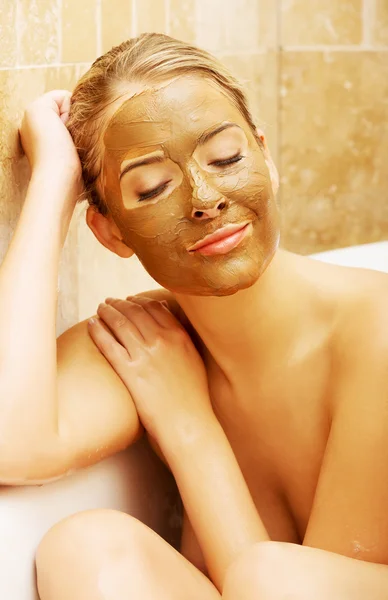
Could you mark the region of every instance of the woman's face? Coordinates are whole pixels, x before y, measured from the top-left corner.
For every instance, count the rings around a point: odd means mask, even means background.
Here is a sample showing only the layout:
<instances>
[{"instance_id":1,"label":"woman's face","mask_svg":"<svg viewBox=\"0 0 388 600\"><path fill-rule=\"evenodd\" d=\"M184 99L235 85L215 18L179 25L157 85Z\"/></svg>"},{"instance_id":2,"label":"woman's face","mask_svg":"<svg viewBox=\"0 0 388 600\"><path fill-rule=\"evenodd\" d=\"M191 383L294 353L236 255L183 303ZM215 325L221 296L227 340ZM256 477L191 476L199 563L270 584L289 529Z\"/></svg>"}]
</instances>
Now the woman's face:
<instances>
[{"instance_id":1,"label":"woman's face","mask_svg":"<svg viewBox=\"0 0 388 600\"><path fill-rule=\"evenodd\" d=\"M134 251L150 275L164 287L176 293L219 296L231 294L254 283L272 258L278 243L278 215L268 168L263 152L246 121L225 92L213 82L200 77L182 76L158 88L147 89L123 102L109 121L104 137L104 152L101 185L109 209L126 245ZM246 227L223 241L197 249L190 248L205 237L230 224Z\"/></svg>"}]
</instances>

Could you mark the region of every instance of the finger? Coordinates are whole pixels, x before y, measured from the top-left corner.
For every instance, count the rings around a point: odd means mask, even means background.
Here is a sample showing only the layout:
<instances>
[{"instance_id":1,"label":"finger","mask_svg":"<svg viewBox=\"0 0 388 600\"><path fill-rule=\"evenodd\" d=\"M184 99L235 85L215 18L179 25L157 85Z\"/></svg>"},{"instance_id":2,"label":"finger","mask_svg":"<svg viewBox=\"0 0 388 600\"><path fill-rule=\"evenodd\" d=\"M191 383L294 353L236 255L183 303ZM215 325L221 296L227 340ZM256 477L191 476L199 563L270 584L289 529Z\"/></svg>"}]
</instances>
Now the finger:
<instances>
[{"instance_id":1,"label":"finger","mask_svg":"<svg viewBox=\"0 0 388 600\"><path fill-rule=\"evenodd\" d=\"M152 298L141 296L137 296L133 297L128 297L132 301L143 306L145 310L151 314L158 323L164 328L171 329L172 327L181 326L180 322L176 319L169 309L166 301L158 301Z\"/></svg>"},{"instance_id":2,"label":"finger","mask_svg":"<svg viewBox=\"0 0 388 600\"><path fill-rule=\"evenodd\" d=\"M126 300L107 298L105 302L114 307L119 311L130 321L135 325L147 343L150 343L155 337L159 328L159 323L155 320L154 316L144 309L144 307L134 302Z\"/></svg>"},{"instance_id":3,"label":"finger","mask_svg":"<svg viewBox=\"0 0 388 600\"><path fill-rule=\"evenodd\" d=\"M124 375L125 367L131 358L127 351L115 338L98 317L94 317L88 321L88 331L93 341L101 353L118 373L121 377L120 372Z\"/></svg>"},{"instance_id":4,"label":"finger","mask_svg":"<svg viewBox=\"0 0 388 600\"><path fill-rule=\"evenodd\" d=\"M65 97L60 108L60 117L63 123L66 124L67 120L68 120L69 116L71 101L71 97L70 95Z\"/></svg>"},{"instance_id":5,"label":"finger","mask_svg":"<svg viewBox=\"0 0 388 600\"><path fill-rule=\"evenodd\" d=\"M140 347L144 346L145 340L141 333L138 329L135 324L131 322L128 318L115 308L109 304L101 303L97 310L97 314L104 322L107 325L118 341L128 352L132 359L135 357Z\"/></svg>"},{"instance_id":6,"label":"finger","mask_svg":"<svg viewBox=\"0 0 388 600\"><path fill-rule=\"evenodd\" d=\"M60 117L62 113L62 107L63 103L67 98L71 99L71 92L67 90L57 89L56 90L52 90L46 93L40 97L35 101L38 105L42 104L47 106L47 101L49 98L52 107Z\"/></svg>"},{"instance_id":7,"label":"finger","mask_svg":"<svg viewBox=\"0 0 388 600\"><path fill-rule=\"evenodd\" d=\"M72 93L71 95L69 92L69 94L65 96L61 105L61 114L64 113L69 114L71 106Z\"/></svg>"},{"instance_id":8,"label":"finger","mask_svg":"<svg viewBox=\"0 0 388 600\"><path fill-rule=\"evenodd\" d=\"M61 89L56 89L45 93L41 98L47 97L48 98L53 99L58 106L61 106L64 100L68 98L70 99L72 94L69 90Z\"/></svg>"}]
</instances>

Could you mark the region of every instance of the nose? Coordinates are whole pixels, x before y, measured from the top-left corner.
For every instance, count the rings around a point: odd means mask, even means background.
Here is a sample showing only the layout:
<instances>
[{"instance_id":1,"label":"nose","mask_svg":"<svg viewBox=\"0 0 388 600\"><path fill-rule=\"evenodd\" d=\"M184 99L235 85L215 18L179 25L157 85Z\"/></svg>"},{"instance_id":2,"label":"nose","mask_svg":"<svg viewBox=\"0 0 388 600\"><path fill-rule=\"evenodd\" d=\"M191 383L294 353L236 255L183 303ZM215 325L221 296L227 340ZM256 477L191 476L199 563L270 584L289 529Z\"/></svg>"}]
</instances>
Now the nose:
<instances>
[{"instance_id":1,"label":"nose","mask_svg":"<svg viewBox=\"0 0 388 600\"><path fill-rule=\"evenodd\" d=\"M202 220L217 217L220 213L226 206L226 201L221 198L214 206L210 207L202 207L199 209L194 207L191 214L192 218L198 220Z\"/></svg>"},{"instance_id":2,"label":"nose","mask_svg":"<svg viewBox=\"0 0 388 600\"><path fill-rule=\"evenodd\" d=\"M192 204L193 208L191 213L191 217L197 220L211 219L217 217L223 209L227 206L227 202L220 192L207 182L201 173L196 169L191 172L192 178Z\"/></svg>"}]
</instances>

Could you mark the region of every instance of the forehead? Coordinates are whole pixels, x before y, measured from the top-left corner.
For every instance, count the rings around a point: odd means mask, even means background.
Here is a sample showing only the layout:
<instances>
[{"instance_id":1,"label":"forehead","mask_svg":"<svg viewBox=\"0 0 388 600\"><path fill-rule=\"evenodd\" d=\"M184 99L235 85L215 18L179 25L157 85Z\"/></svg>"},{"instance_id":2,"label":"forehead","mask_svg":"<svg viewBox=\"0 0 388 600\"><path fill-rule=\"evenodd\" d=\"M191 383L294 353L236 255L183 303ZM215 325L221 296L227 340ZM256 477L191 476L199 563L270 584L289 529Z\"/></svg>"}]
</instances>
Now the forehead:
<instances>
[{"instance_id":1,"label":"forehead","mask_svg":"<svg viewBox=\"0 0 388 600\"><path fill-rule=\"evenodd\" d=\"M245 120L226 92L214 82L201 77L182 76L156 89L147 89L124 101L113 115L108 124L104 138L105 148L116 149L130 146L132 142L138 148L154 145L167 143L170 138L178 136L183 137L202 134L208 128L227 120L231 120L242 126L246 125Z\"/></svg>"}]
</instances>

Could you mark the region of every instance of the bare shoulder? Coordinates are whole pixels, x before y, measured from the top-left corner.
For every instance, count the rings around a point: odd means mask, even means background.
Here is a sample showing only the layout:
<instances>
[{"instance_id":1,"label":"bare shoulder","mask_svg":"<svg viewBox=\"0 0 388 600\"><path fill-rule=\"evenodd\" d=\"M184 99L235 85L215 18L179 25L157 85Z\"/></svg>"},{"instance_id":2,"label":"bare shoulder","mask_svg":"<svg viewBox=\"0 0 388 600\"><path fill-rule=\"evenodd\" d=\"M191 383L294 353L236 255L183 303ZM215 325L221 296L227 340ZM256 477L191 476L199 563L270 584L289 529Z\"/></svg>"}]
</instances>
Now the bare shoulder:
<instances>
[{"instance_id":1,"label":"bare shoulder","mask_svg":"<svg viewBox=\"0 0 388 600\"><path fill-rule=\"evenodd\" d=\"M296 256L296 264L304 279L310 282L324 302L335 307L340 315L351 317L360 310L363 306L368 307L378 306L382 303L386 302L388 290L388 273L381 271L356 267L342 266L325 262L304 256Z\"/></svg>"},{"instance_id":2,"label":"bare shoulder","mask_svg":"<svg viewBox=\"0 0 388 600\"><path fill-rule=\"evenodd\" d=\"M88 318L74 325L57 337L57 365L58 399L61 417L66 423L72 439L70 444L75 454L73 462L78 467L93 463L127 447L139 438L143 432L130 392L116 372L94 343L88 332ZM87 428L81 426L83 421L87 422Z\"/></svg>"},{"instance_id":3,"label":"bare shoulder","mask_svg":"<svg viewBox=\"0 0 388 600\"><path fill-rule=\"evenodd\" d=\"M367 363L373 355L375 361L387 364L388 354L388 274L382 272L363 269L344 269L341 274L342 280L338 297L338 305L336 335L336 346L345 364Z\"/></svg>"},{"instance_id":4,"label":"bare shoulder","mask_svg":"<svg viewBox=\"0 0 388 600\"><path fill-rule=\"evenodd\" d=\"M358 335L376 342L384 337L388 340L388 274L381 272L363 269L352 269L350 274L344 272L344 283L346 293L341 294L343 299L340 315L340 321L347 334L353 331Z\"/></svg>"},{"instance_id":5,"label":"bare shoulder","mask_svg":"<svg viewBox=\"0 0 388 600\"><path fill-rule=\"evenodd\" d=\"M73 364L78 361L81 356L85 359L93 362L97 361L100 366L108 367L114 372L106 360L102 355L91 338L88 331L88 320L92 317L97 315L91 315L87 318L74 325L65 331L58 337L57 342L58 360L63 364ZM146 291L136 295L155 300L162 300L166 301L170 310L176 318L183 322L187 320L182 310L172 294L167 290L161 288L159 289Z\"/></svg>"},{"instance_id":6,"label":"bare shoulder","mask_svg":"<svg viewBox=\"0 0 388 600\"><path fill-rule=\"evenodd\" d=\"M62 358L65 358L71 351L72 355L74 351L83 354L91 359L95 359L98 355L106 362L92 340L88 332L87 321L95 315L89 317L79 322L68 329L59 336L57 340L58 351ZM150 298L160 301L163 300L167 301L169 308L177 318L182 314L179 305L171 293L161 288L159 289L147 291L137 294L139 296Z\"/></svg>"},{"instance_id":7,"label":"bare shoulder","mask_svg":"<svg viewBox=\"0 0 388 600\"><path fill-rule=\"evenodd\" d=\"M298 261L303 269L303 277L308 280L315 290L315 296L320 299L316 304L323 308L327 327L330 332L331 345L338 357L342 357L342 362L349 362L361 353L365 353L366 348L378 347L385 344L388 349L388 274L384 272L370 269L340 266L323 262L307 257L298 257Z\"/></svg>"},{"instance_id":8,"label":"bare shoulder","mask_svg":"<svg viewBox=\"0 0 388 600\"><path fill-rule=\"evenodd\" d=\"M92 315L87 319L83 320L71 327L60 335L57 340L57 361L60 376L66 376L71 372L76 378L79 386L83 381L89 385L93 382L98 385L113 386L116 392L123 396L128 397L128 391L117 374L100 352L89 335L87 323L90 317L97 315ZM185 316L179 305L170 292L162 289L143 292L137 295L158 300L165 300L168 304L170 310L183 324Z\"/></svg>"},{"instance_id":9,"label":"bare shoulder","mask_svg":"<svg viewBox=\"0 0 388 600\"><path fill-rule=\"evenodd\" d=\"M128 389L106 359L100 352L88 333L88 318L69 328L57 338L57 354L59 397L62 412L68 415L79 415L80 411L87 417L89 439L83 437L82 444L77 444L78 455L75 462L80 466L86 466L90 456L94 457L93 462L103 458L100 449L97 454L95 448L103 449L105 455L109 455L126 447L138 439L143 431L138 418L134 403ZM160 301L166 301L173 315L185 325L185 315L170 292L163 289L158 289L144 292L138 295ZM157 453L162 458L161 454L155 444L152 444ZM104 423L102 434L100 424Z\"/></svg>"}]
</instances>

